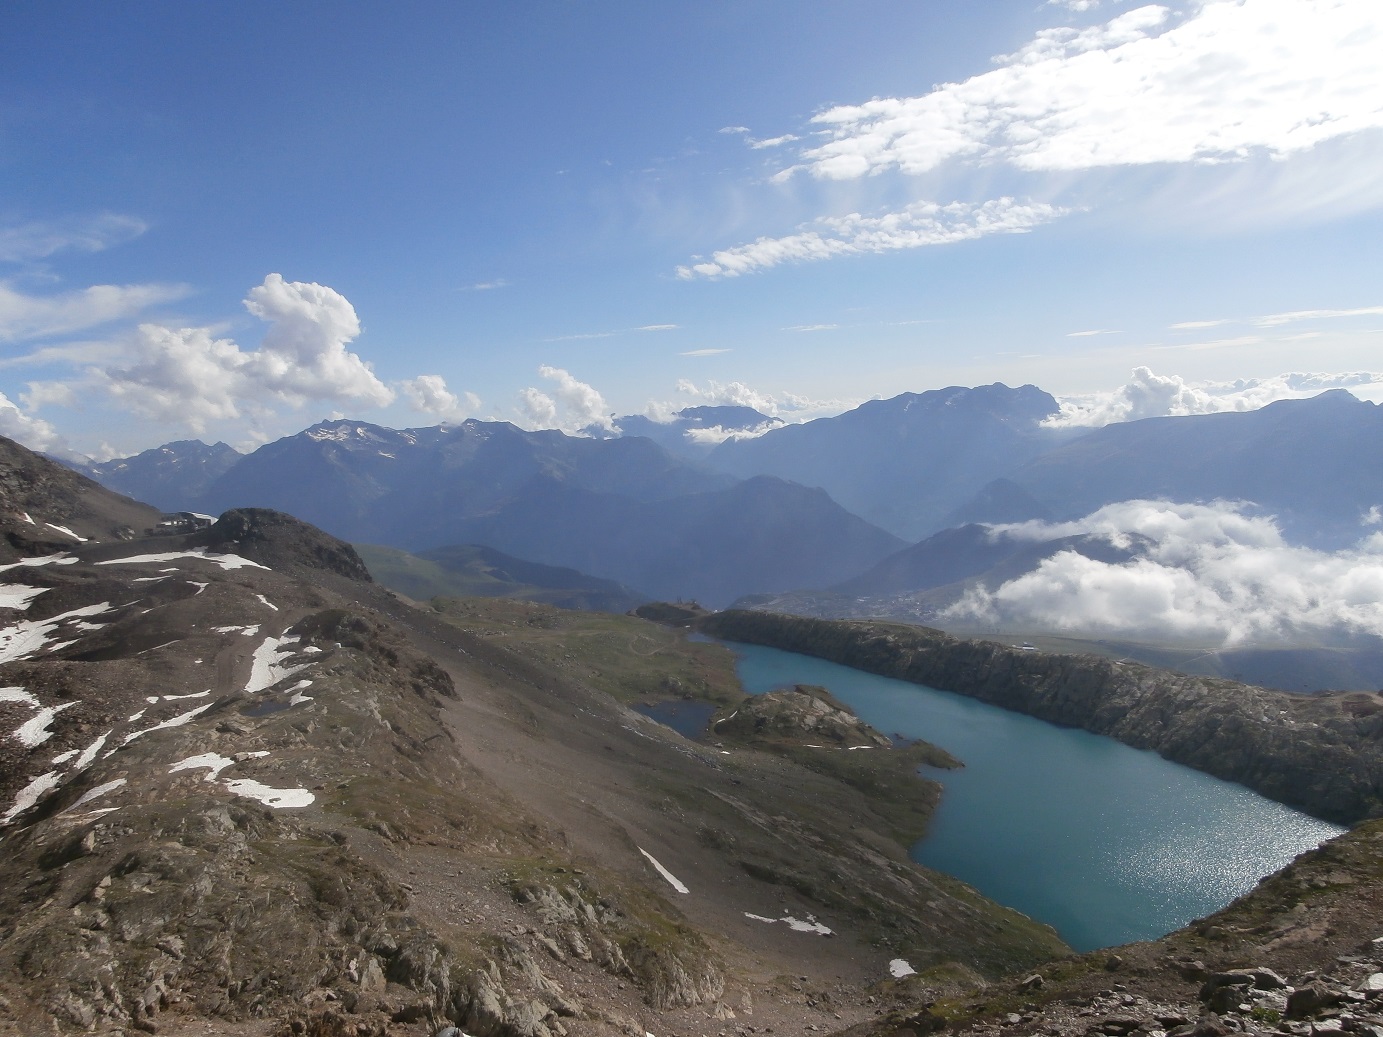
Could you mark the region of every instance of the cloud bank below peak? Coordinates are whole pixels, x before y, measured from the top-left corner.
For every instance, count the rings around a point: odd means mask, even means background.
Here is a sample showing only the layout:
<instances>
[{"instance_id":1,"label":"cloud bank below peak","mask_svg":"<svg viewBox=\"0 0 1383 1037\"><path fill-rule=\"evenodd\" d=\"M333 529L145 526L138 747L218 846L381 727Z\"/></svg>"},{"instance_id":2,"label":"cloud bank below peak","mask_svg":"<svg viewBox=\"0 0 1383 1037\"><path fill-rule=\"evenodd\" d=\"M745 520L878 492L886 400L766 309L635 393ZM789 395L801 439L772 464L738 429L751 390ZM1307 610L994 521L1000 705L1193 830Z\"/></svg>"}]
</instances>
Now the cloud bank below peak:
<instances>
[{"instance_id":1,"label":"cloud bank below peak","mask_svg":"<svg viewBox=\"0 0 1383 1037\"><path fill-rule=\"evenodd\" d=\"M1311 639L1342 632L1383 637L1383 533L1373 532L1349 550L1329 553L1288 545L1272 518L1246 515L1243 504L1220 502L1209 505L1176 504L1160 501L1126 501L1107 506L1078 521L1055 524L1033 522L993 528L993 534L1022 540L1043 541L1079 534L1095 535L1123 548L1136 547L1136 556L1118 564L1092 559L1068 549L1044 559L1037 568L993 589L973 588L943 614L949 621L977 621L1016 630L1046 631L1230 646L1261 640ZM1377 509L1361 517L1361 533L1376 522Z\"/></svg>"},{"instance_id":2,"label":"cloud bank below peak","mask_svg":"<svg viewBox=\"0 0 1383 1037\"><path fill-rule=\"evenodd\" d=\"M1176 375L1158 375L1145 365L1134 369L1128 382L1110 391L1064 398L1060 402L1061 412L1044 423L1050 428L1090 428L1147 418L1252 411L1279 400L1305 398L1332 389L1362 390L1383 386L1383 372L1356 372L1334 373L1293 372L1266 378L1241 379L1229 382L1189 382Z\"/></svg>"}]
</instances>

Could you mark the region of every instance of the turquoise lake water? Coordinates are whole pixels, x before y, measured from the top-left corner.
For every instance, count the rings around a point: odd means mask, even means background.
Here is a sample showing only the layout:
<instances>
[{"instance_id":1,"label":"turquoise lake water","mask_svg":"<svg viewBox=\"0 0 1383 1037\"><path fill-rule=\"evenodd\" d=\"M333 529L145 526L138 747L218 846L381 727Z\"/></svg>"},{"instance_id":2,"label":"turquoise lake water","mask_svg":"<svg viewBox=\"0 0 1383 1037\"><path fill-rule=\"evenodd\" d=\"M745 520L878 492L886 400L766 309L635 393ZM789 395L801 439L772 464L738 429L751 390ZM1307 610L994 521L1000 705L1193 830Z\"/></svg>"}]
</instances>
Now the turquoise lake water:
<instances>
[{"instance_id":1,"label":"turquoise lake water","mask_svg":"<svg viewBox=\"0 0 1383 1037\"><path fill-rule=\"evenodd\" d=\"M946 788L928 836L912 848L913 859L966 881L991 898L1055 927L1070 946L1085 950L1156 937L1218 909L1305 850L1343 831L1250 791L1097 735L1064 728L962 697L800 655L757 646L729 644L739 656L738 673L748 693L761 693L795 683L823 685L881 732L926 740L943 747L966 764L960 771L925 770L927 774Z\"/></svg>"}]
</instances>

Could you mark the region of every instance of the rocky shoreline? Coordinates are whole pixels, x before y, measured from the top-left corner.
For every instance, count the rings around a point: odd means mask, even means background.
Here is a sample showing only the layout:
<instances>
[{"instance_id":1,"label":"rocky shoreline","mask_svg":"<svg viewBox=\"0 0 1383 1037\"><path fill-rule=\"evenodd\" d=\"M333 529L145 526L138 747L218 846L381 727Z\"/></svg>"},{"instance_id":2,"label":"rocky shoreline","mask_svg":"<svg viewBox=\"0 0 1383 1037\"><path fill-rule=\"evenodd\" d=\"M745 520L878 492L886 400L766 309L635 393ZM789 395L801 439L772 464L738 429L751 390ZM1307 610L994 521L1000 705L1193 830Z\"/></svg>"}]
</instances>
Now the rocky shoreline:
<instances>
[{"instance_id":1,"label":"rocky shoreline","mask_svg":"<svg viewBox=\"0 0 1383 1037\"><path fill-rule=\"evenodd\" d=\"M1358 692L1304 696L1268 690L1225 680L1188 676L1139 664L1093 656L1047 654L980 640L962 640L929 628L865 621L832 621L754 611L730 610L686 618L701 631L717 638L784 649L967 696L1054 723L1109 736L1135 748L1154 750L1165 758L1242 785L1325 820L1346 825L1383 814L1383 696Z\"/></svg>"}]
</instances>

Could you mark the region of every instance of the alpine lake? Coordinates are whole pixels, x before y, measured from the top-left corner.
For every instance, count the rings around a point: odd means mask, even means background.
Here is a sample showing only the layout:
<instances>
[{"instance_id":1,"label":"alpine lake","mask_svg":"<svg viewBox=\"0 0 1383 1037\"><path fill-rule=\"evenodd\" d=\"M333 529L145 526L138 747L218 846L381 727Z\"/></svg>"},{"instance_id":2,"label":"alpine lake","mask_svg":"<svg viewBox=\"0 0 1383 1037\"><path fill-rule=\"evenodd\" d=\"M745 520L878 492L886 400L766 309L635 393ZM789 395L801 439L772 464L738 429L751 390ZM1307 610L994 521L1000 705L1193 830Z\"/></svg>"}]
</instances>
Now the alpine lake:
<instances>
[{"instance_id":1,"label":"alpine lake","mask_svg":"<svg viewBox=\"0 0 1383 1037\"><path fill-rule=\"evenodd\" d=\"M910 849L915 861L964 880L987 896L1054 927L1078 952L1155 938L1219 909L1300 854L1343 830L1229 783L1090 733L1060 727L957 695L771 648L731 643L744 689L753 695L796 684L822 685L881 733L935 743L965 763L957 770L926 770L946 789L927 836Z\"/></svg>"}]
</instances>

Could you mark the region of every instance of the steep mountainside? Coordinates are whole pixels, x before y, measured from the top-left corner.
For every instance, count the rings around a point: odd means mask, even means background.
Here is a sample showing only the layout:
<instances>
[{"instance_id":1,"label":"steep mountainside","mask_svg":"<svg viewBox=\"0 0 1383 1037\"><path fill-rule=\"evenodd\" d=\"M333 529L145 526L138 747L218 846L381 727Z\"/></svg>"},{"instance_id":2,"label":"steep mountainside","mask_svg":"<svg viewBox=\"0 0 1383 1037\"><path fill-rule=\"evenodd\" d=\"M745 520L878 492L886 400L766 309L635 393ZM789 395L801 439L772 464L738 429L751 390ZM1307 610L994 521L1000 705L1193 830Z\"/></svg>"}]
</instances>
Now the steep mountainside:
<instances>
[{"instance_id":1,"label":"steep mountainside","mask_svg":"<svg viewBox=\"0 0 1383 1037\"><path fill-rule=\"evenodd\" d=\"M387 588L424 602L435 597L501 597L546 603L564 608L624 613L650 599L613 581L599 579L572 569L532 563L480 545L463 545L433 549L416 555L392 548L369 545L355 545L374 577Z\"/></svg>"},{"instance_id":2,"label":"steep mountainside","mask_svg":"<svg viewBox=\"0 0 1383 1037\"><path fill-rule=\"evenodd\" d=\"M696 597L722 605L745 593L833 583L867 567L903 545L899 540L844 511L824 493L768 478L741 481L675 457L645 438L592 440L551 432L527 433L507 424L469 421L455 427L397 431L355 422L329 422L266 446L242 460L208 490L200 505L212 511L246 502L290 512L346 539L417 551L460 544L477 544L541 564L575 569L661 597Z\"/></svg>"},{"instance_id":3,"label":"steep mountainside","mask_svg":"<svg viewBox=\"0 0 1383 1037\"><path fill-rule=\"evenodd\" d=\"M896 956L949 973L998 975L1064 951L1052 932L907 859L896 814L878 811L851 781L748 746L728 750L690 741L626 708L623 697L736 696L729 654L641 620L476 598L446 615L414 610L373 584L350 546L276 511L233 509L200 534L121 540L142 509L7 443L9 463L0 468L4 528L34 532L0 547L0 1033L73 1033L420 1035L453 1024L490 1037L694 1033L742 1016L781 1033L866 1020L882 1002L869 990Z\"/></svg>"},{"instance_id":4,"label":"steep mountainside","mask_svg":"<svg viewBox=\"0 0 1383 1037\"><path fill-rule=\"evenodd\" d=\"M1311 399L1279 401L1256 411L1143 420L1106 426L1008 471L1008 478L1060 520L1083 516L1108 503L1132 499L1165 499L1175 501L1247 500L1280 517L1292 538L1329 545L1352 543L1366 532L1359 523L1371 508L1383 502L1383 407L1357 399L1344 390L1332 390ZM965 510L972 521L1005 521L1007 516L973 505Z\"/></svg>"},{"instance_id":5,"label":"steep mountainside","mask_svg":"<svg viewBox=\"0 0 1383 1037\"><path fill-rule=\"evenodd\" d=\"M1064 441L1073 434L1042 428L1041 422L1059 411L1055 399L1032 385L1013 388L996 384L972 388L953 387L870 402L839 416L778 428L757 439L725 442L711 454L711 463L737 475L769 474L823 489L849 510L906 539L918 540L944 527L947 516L993 480Z\"/></svg>"},{"instance_id":6,"label":"steep mountainside","mask_svg":"<svg viewBox=\"0 0 1383 1037\"><path fill-rule=\"evenodd\" d=\"M435 526L425 537L432 541L449 534L458 540L490 544L514 555L603 575L664 598L692 598L717 608L748 592L828 585L875 562L903 546L898 539L845 511L823 492L768 477L756 477L723 490L656 501L639 502L548 484L537 485L490 514L446 522L446 533Z\"/></svg>"},{"instance_id":7,"label":"steep mountainside","mask_svg":"<svg viewBox=\"0 0 1383 1037\"><path fill-rule=\"evenodd\" d=\"M241 459L240 453L224 443L209 445L197 440L171 442L130 457L86 465L73 465L77 470L118 493L149 503L166 511L190 510L210 484Z\"/></svg>"}]
</instances>

